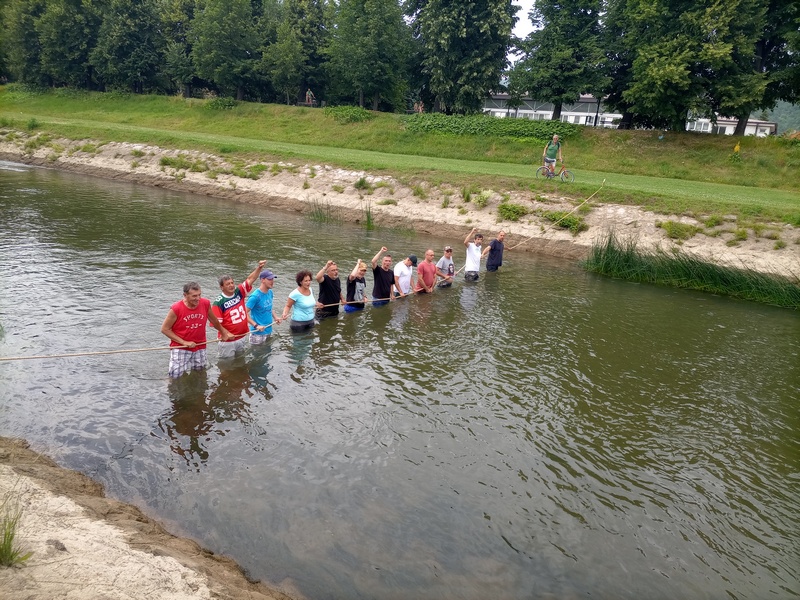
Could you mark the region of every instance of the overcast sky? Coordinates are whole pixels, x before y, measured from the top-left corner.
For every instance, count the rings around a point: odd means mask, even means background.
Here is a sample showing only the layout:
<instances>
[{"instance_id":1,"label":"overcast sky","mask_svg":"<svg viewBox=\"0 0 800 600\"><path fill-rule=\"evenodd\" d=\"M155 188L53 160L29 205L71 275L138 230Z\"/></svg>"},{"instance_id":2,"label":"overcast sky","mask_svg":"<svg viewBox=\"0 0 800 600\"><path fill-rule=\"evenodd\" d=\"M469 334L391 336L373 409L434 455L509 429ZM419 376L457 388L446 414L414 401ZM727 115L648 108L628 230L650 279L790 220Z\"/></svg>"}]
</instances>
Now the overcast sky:
<instances>
[{"instance_id":1,"label":"overcast sky","mask_svg":"<svg viewBox=\"0 0 800 600\"><path fill-rule=\"evenodd\" d=\"M532 27L528 15L533 5L534 0L513 0L513 4L522 8L517 13L518 21L513 31L515 35L523 39L532 31Z\"/></svg>"}]
</instances>

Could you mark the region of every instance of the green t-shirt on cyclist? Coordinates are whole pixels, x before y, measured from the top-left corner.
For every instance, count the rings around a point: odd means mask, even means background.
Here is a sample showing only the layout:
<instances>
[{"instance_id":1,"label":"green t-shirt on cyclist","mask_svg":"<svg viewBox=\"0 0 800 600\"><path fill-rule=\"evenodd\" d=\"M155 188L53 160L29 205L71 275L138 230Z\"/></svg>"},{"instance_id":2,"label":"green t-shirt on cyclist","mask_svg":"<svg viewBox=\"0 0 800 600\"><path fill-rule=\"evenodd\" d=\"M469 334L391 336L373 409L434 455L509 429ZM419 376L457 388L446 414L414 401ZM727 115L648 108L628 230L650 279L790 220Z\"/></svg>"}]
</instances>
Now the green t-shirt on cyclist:
<instances>
[{"instance_id":1,"label":"green t-shirt on cyclist","mask_svg":"<svg viewBox=\"0 0 800 600\"><path fill-rule=\"evenodd\" d=\"M558 158L563 162L563 158L564 157L560 156L561 152L561 143L557 135L554 135L552 141L548 141L545 147L544 153L544 157L551 160L554 160Z\"/></svg>"}]
</instances>

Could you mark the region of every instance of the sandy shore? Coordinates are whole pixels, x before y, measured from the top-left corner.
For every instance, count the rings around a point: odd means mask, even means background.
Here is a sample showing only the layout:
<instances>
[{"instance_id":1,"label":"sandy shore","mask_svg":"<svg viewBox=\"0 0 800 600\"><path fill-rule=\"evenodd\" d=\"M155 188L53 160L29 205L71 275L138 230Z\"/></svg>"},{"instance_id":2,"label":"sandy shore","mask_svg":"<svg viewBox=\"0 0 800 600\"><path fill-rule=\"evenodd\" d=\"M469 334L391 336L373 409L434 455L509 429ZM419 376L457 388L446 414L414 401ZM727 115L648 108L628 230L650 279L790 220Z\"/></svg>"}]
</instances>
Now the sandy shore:
<instances>
[{"instance_id":1,"label":"sandy shore","mask_svg":"<svg viewBox=\"0 0 800 600\"><path fill-rule=\"evenodd\" d=\"M105 497L101 486L82 474L59 467L51 460L30 450L24 441L0 437L0 502L6 508L16 505L23 510L17 536L20 548L33 554L23 565L10 568L0 567L0 597L21 600L49 600L60 598L75 600L202 600L214 598L232 600L288 600L302 597L297 591L286 589L286 593L249 580L233 561L203 549L193 541L173 536L135 507Z\"/></svg>"},{"instance_id":2,"label":"sandy shore","mask_svg":"<svg viewBox=\"0 0 800 600\"><path fill-rule=\"evenodd\" d=\"M674 244L656 223L669 220L701 225L691 217L658 215L628 205L590 204L591 210L583 215L590 229L575 236L532 214L515 223L499 221L497 205L504 200L536 210L574 210L582 201L521 191L481 190L486 206L463 202L460 189L445 184L433 187L423 182L402 183L390 177L301 162L266 163L256 180L234 174L249 166L204 153L166 150L141 144L51 140L36 149L27 135L20 132L15 139L0 142L0 158L124 181L223 198L290 211L322 211L337 220L361 222L368 207L377 225L404 228L451 238L457 244L473 226L490 236L502 228L508 232L507 247L524 242L518 249L574 259L585 257L594 241L603 238L612 231L622 238L634 237L641 248L671 248ZM0 438L0 498L17 499L24 511L18 534L21 545L35 554L23 567L0 569L0 596L31 599L69 598L74 599L269 599L300 598L300 594L285 581L281 591L248 580L234 562L204 550L192 541L174 537L134 507L104 497L100 486L81 474L60 468L48 459L29 450L24 442ZM714 235L698 234L681 245L681 250L709 261L800 279L800 230L776 223L732 246L736 221L732 216L716 228ZM162 165L162 159L181 156L197 170ZM368 190L353 187L362 177L370 185ZM775 237L785 241L785 247L775 250Z\"/></svg>"},{"instance_id":3,"label":"sandy shore","mask_svg":"<svg viewBox=\"0 0 800 600\"><path fill-rule=\"evenodd\" d=\"M368 207L376 225L409 229L451 238L457 244L473 226L490 237L503 228L507 233L507 248L525 242L517 249L573 259L584 258L595 241L603 239L612 231L621 239L634 238L642 250L660 247L668 250L676 245L656 223L670 220L702 227L697 219L681 215L660 215L627 205L587 203L580 212L590 228L576 236L533 213L516 222L500 221L496 206L504 201L522 205L532 211L573 211L581 202L554 195L514 190L482 190L468 203L463 202L461 189L445 184L431 186L425 182L401 182L391 177L302 162L263 163L256 180L236 175L256 163L237 163L227 158L199 152L167 150L142 144L120 143L97 144L89 140L76 141L53 139L37 148L32 136L19 132L16 139L0 141L0 158L140 184L229 199L233 201L307 213L318 210L342 221L363 222ZM717 226L680 244L681 250L705 261L800 279L800 231L786 224L766 224L758 234L749 230L747 240L735 241L736 217L730 216ZM175 168L161 163L179 158L192 167ZM355 189L355 185L362 177L371 189ZM476 196L485 198L484 207L478 207ZM781 239L785 246L776 250L776 239Z\"/></svg>"}]
</instances>

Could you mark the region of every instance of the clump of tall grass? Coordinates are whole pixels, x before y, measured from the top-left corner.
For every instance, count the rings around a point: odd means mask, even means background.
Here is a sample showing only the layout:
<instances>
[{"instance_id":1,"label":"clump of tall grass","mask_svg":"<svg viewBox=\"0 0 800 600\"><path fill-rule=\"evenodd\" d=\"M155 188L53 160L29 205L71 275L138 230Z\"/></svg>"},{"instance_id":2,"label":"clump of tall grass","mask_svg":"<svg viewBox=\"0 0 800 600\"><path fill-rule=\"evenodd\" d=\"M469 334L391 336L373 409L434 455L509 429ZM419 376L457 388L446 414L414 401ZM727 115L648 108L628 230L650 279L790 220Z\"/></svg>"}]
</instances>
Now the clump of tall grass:
<instances>
[{"instance_id":1,"label":"clump of tall grass","mask_svg":"<svg viewBox=\"0 0 800 600\"><path fill-rule=\"evenodd\" d=\"M371 204L368 202L365 207L364 214L364 223L365 229L370 230L375 229L375 223L371 208Z\"/></svg>"},{"instance_id":2,"label":"clump of tall grass","mask_svg":"<svg viewBox=\"0 0 800 600\"><path fill-rule=\"evenodd\" d=\"M473 195L480 192L480 187L476 184L472 184L462 187L461 192L462 198L465 203L469 203L471 200Z\"/></svg>"},{"instance_id":3,"label":"clump of tall grass","mask_svg":"<svg viewBox=\"0 0 800 600\"><path fill-rule=\"evenodd\" d=\"M367 177L360 177L354 184L354 188L367 194L372 194L374 190L374 186L365 178Z\"/></svg>"},{"instance_id":4,"label":"clump of tall grass","mask_svg":"<svg viewBox=\"0 0 800 600\"><path fill-rule=\"evenodd\" d=\"M621 279L643 283L652 283L707 292L794 309L800 308L800 284L779 275L761 273L748 269L740 269L708 263L677 250L667 252L661 249L649 252L638 251L636 240L632 239L621 241L611 234L603 240L594 244L588 258L582 265L589 271Z\"/></svg>"},{"instance_id":5,"label":"clump of tall grass","mask_svg":"<svg viewBox=\"0 0 800 600\"><path fill-rule=\"evenodd\" d=\"M19 504L17 497L14 493L8 492L2 499L0 503L0 565L7 567L23 563L32 556L32 552L24 552L16 542L17 531L22 517L22 509Z\"/></svg>"},{"instance_id":6,"label":"clump of tall grass","mask_svg":"<svg viewBox=\"0 0 800 600\"><path fill-rule=\"evenodd\" d=\"M319 223L325 223L342 224L342 217L335 211L329 202L324 205L316 199L312 201L312 208L308 217L313 221Z\"/></svg>"}]
</instances>

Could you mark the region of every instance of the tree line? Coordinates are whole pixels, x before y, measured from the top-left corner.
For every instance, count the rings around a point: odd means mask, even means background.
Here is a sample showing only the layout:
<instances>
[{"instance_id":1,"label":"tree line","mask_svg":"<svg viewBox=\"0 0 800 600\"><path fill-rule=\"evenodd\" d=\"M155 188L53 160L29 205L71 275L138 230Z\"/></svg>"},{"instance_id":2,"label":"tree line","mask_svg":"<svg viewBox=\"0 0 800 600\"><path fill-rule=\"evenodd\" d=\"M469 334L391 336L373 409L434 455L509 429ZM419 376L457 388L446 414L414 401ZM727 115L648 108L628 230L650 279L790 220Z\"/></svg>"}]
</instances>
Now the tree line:
<instances>
[{"instance_id":1,"label":"tree line","mask_svg":"<svg viewBox=\"0 0 800 600\"><path fill-rule=\"evenodd\" d=\"M559 118L561 105L575 102L583 92L592 94L623 115L622 125L683 129L687 114L746 118L754 111L773 108L778 100L796 103L800 94L800 2L787 0L538 0L530 14L520 17L509 0L0 0L0 77L35 86L197 95L202 89L241 100L294 103L303 100L307 89L329 104L356 104L376 110L404 111L417 102L430 111L461 114L479 113L488 93L508 91L512 106L526 95L555 104L554 120ZM536 29L525 39L515 39L511 31L519 18L529 18Z\"/></svg>"}]
</instances>

